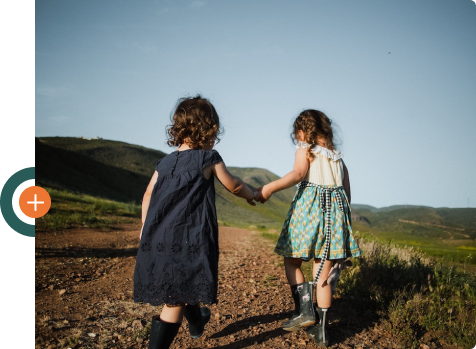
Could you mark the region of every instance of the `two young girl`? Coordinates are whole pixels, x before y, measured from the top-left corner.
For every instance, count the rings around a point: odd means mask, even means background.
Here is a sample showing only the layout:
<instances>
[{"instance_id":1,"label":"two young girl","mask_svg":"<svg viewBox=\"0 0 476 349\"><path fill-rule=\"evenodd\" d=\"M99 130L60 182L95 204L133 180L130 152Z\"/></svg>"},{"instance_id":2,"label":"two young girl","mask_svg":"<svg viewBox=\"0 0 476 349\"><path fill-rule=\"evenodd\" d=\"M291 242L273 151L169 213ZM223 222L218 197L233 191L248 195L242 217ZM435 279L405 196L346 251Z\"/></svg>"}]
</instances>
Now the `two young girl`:
<instances>
[{"instance_id":1,"label":"two young girl","mask_svg":"<svg viewBox=\"0 0 476 349\"><path fill-rule=\"evenodd\" d=\"M284 257L285 268L296 308L291 319L282 325L285 330L292 331L311 326L317 322L313 301L313 283L305 282L300 268L302 261L314 258L314 272L317 283L318 325L308 329L307 334L319 344L328 344L326 311L331 305L332 289L327 280L333 263L337 272L345 258L360 255L360 251L353 238L350 223L350 189L347 170L334 146L331 122L322 112L307 110L300 114L294 124L293 138L298 142L294 169L284 177L266 185L254 192L229 173L220 155L213 149L221 130L218 115L209 100L198 97L180 99L168 130L168 144L179 148L156 163L154 174L144 195L142 210L143 225L134 276L134 301L157 305L164 304L161 314L153 318L148 348L168 348L179 330L184 315L187 320L192 338L200 338L210 317L209 308L199 305L217 303L218 253L218 228L215 204L214 176L232 193L247 200L250 205L255 205L253 199L264 203L276 192L301 183L292 203L275 251Z\"/></svg>"}]
</instances>

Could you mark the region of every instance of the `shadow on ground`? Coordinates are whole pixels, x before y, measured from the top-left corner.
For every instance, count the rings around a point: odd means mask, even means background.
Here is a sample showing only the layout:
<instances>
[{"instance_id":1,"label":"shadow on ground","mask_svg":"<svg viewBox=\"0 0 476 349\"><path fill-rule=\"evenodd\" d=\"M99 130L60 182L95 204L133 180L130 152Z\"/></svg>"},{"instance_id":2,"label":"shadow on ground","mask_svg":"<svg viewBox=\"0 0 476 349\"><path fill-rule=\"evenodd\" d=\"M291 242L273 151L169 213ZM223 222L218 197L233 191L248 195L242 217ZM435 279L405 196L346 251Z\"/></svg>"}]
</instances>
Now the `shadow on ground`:
<instances>
[{"instance_id":1,"label":"shadow on ground","mask_svg":"<svg viewBox=\"0 0 476 349\"><path fill-rule=\"evenodd\" d=\"M329 346L339 343L345 342L346 339L351 338L365 330L371 328L378 319L378 315L371 311L357 311L353 300L339 299L334 301L330 314L330 320L331 322L329 326L330 340ZM254 316L237 321L227 326L219 332L214 334L209 338L219 338L228 336L241 331L246 332L251 331L253 327L277 321L283 321L290 318L292 314L290 311L286 313L277 313L264 315ZM216 349L236 349L243 348L262 343L274 338L282 336L287 333L281 327L251 336L233 343L214 347Z\"/></svg>"},{"instance_id":2,"label":"shadow on ground","mask_svg":"<svg viewBox=\"0 0 476 349\"><path fill-rule=\"evenodd\" d=\"M36 248L35 252L37 256L44 258L54 258L67 257L65 258L92 257L100 258L109 257L128 257L137 255L138 248L125 248L121 249L109 248Z\"/></svg>"}]
</instances>

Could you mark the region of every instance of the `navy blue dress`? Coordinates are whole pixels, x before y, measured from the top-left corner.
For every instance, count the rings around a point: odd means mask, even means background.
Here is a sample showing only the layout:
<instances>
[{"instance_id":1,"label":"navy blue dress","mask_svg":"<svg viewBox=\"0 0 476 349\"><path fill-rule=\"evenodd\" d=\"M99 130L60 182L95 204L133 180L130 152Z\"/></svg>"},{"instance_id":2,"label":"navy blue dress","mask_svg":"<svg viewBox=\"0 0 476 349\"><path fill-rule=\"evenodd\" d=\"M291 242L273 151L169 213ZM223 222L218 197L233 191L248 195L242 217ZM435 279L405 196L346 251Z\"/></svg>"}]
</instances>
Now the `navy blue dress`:
<instances>
[{"instance_id":1,"label":"navy blue dress","mask_svg":"<svg viewBox=\"0 0 476 349\"><path fill-rule=\"evenodd\" d=\"M175 151L156 163L158 179L153 189L138 251L134 275L134 301L157 305L165 303L171 305L181 303L196 304L201 303L208 304L217 303L218 273L218 229L215 200L214 175L207 179L203 176L203 170L206 166L223 161L217 151L192 150Z\"/></svg>"}]
</instances>

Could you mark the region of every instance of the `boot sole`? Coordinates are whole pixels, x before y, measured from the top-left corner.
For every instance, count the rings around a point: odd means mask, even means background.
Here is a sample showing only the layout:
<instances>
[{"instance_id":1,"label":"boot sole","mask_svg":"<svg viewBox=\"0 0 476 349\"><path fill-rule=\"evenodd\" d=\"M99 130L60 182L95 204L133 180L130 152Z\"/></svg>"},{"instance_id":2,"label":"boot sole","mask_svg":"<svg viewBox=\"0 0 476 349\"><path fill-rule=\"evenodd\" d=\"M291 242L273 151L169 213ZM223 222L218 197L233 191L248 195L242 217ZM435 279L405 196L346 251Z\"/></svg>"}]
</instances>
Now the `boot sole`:
<instances>
[{"instance_id":1,"label":"boot sole","mask_svg":"<svg viewBox=\"0 0 476 349\"><path fill-rule=\"evenodd\" d=\"M306 321L297 325L290 327L286 327L288 328L283 327L283 330L288 331L298 331L304 328L314 325L316 322L317 321L309 320L307 321Z\"/></svg>"}]
</instances>

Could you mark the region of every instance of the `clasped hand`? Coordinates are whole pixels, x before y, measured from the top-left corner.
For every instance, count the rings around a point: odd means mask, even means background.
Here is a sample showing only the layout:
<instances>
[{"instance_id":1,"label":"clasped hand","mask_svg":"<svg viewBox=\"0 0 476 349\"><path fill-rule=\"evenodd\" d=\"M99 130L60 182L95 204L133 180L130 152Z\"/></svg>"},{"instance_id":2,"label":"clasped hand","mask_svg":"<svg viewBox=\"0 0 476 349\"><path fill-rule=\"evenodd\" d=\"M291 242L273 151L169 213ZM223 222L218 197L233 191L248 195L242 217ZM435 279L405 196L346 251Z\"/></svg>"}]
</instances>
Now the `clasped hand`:
<instances>
[{"instance_id":1,"label":"clasped hand","mask_svg":"<svg viewBox=\"0 0 476 349\"><path fill-rule=\"evenodd\" d=\"M272 195L272 193L269 189L267 185L266 185L259 188L255 189L254 194L254 200L263 204L268 200L269 200Z\"/></svg>"}]
</instances>

